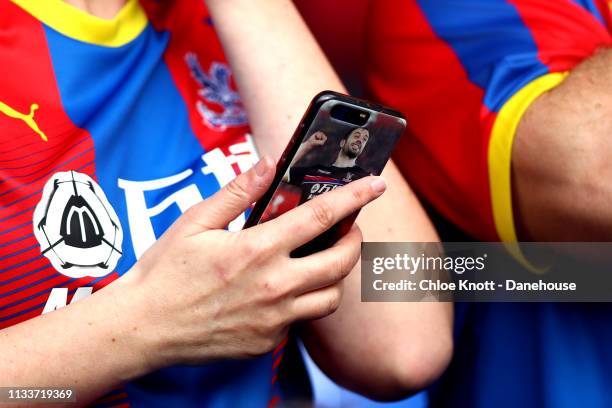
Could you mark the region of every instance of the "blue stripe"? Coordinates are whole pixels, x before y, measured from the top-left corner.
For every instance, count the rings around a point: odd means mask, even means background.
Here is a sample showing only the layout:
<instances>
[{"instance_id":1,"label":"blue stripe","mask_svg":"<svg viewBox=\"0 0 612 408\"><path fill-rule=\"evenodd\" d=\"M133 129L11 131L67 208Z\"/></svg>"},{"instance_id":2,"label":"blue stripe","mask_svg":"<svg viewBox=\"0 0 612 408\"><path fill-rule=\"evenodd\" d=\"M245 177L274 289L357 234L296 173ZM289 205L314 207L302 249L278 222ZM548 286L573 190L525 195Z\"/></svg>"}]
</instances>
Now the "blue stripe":
<instances>
[{"instance_id":1,"label":"blue stripe","mask_svg":"<svg viewBox=\"0 0 612 408\"><path fill-rule=\"evenodd\" d=\"M599 22L605 27L606 27L606 23L599 10L596 3L599 2L596 0L569 0L579 5L589 12L591 14L596 17Z\"/></svg>"},{"instance_id":2,"label":"blue stripe","mask_svg":"<svg viewBox=\"0 0 612 408\"><path fill-rule=\"evenodd\" d=\"M22 160L27 158L30 157L36 156L42 153L52 150L58 149L62 147L63 147L61 143L57 145L36 151L30 151L29 150L27 155L21 157L8 159L4 159L0 160L0 164L1 163L16 161Z\"/></svg>"},{"instance_id":3,"label":"blue stripe","mask_svg":"<svg viewBox=\"0 0 612 408\"><path fill-rule=\"evenodd\" d=\"M532 80L549 72L548 68L539 60L537 46L530 31L523 22L516 8L505 0L418 0L419 5L436 34L453 49L465 70L470 81L482 88L485 92L484 104L490 111L497 112L512 95Z\"/></svg>"},{"instance_id":4,"label":"blue stripe","mask_svg":"<svg viewBox=\"0 0 612 408\"><path fill-rule=\"evenodd\" d=\"M23 227L25 226L32 225L32 221L28 221L28 222L19 225L6 230L4 230L0 231L0 236L8 233Z\"/></svg>"},{"instance_id":5,"label":"blue stripe","mask_svg":"<svg viewBox=\"0 0 612 408\"><path fill-rule=\"evenodd\" d=\"M343 186L345 184L340 182L322 181L304 181L301 183L306 184L322 184L335 185L339 185Z\"/></svg>"},{"instance_id":6,"label":"blue stripe","mask_svg":"<svg viewBox=\"0 0 612 408\"><path fill-rule=\"evenodd\" d=\"M14 269L32 262L40 259L44 256L41 255L39 255L30 259L16 264L12 264L11 266L1 269L0 268L0 273L6 272Z\"/></svg>"},{"instance_id":7,"label":"blue stripe","mask_svg":"<svg viewBox=\"0 0 612 408\"><path fill-rule=\"evenodd\" d=\"M119 274L125 273L135 262L124 191L118 187L118 179L146 181L169 177L190 169L194 173L181 183L147 192L144 197L147 207L151 208L179 190L195 185L202 197L208 197L219 189L219 183L213 174L204 175L201 169L204 165L201 157L205 152L191 129L187 107L164 60L164 55L169 39L169 33L157 32L149 25L135 40L121 47L102 47L71 40L48 27L44 27L56 79L65 112L76 126L88 131L94 141L96 173L99 184L117 213L124 231L123 255L116 269ZM224 361L196 367L174 367L153 373L137 383L128 385L127 391L134 406L160 407L177 406L203 406L214 408L225 406L265 406L270 396L270 375L271 359L269 355L246 361ZM150 220L157 238L171 225L180 214L178 207L175 204Z\"/></svg>"},{"instance_id":8,"label":"blue stripe","mask_svg":"<svg viewBox=\"0 0 612 408\"><path fill-rule=\"evenodd\" d=\"M3 256L0 256L0 260L4 260L28 251L38 247L40 246L37 244L31 246L11 253Z\"/></svg>"},{"instance_id":9,"label":"blue stripe","mask_svg":"<svg viewBox=\"0 0 612 408\"><path fill-rule=\"evenodd\" d=\"M33 270L20 275L7 280L0 283L0 287L31 275L48 268L52 268L53 267L49 264L39 267Z\"/></svg>"},{"instance_id":10,"label":"blue stripe","mask_svg":"<svg viewBox=\"0 0 612 408\"><path fill-rule=\"evenodd\" d=\"M24 310L4 317L0 317L0 322L2 322L25 314L40 308L44 307L45 303L42 303Z\"/></svg>"},{"instance_id":11,"label":"blue stripe","mask_svg":"<svg viewBox=\"0 0 612 408\"><path fill-rule=\"evenodd\" d=\"M37 206L31 206L33 207L26 208L26 209L19 212L15 213L11 215L0 219L0 222L3 222L11 219L28 212L34 209Z\"/></svg>"},{"instance_id":12,"label":"blue stripe","mask_svg":"<svg viewBox=\"0 0 612 408\"><path fill-rule=\"evenodd\" d=\"M50 275L29 284L18 288L9 292L5 292L1 294L0 295L0 299L1 299L16 293L27 289L37 285L45 282L53 278L55 278L63 275L61 275L57 273L54 273ZM68 284L76 279L72 279L66 283L64 284Z\"/></svg>"},{"instance_id":13,"label":"blue stripe","mask_svg":"<svg viewBox=\"0 0 612 408\"><path fill-rule=\"evenodd\" d=\"M81 144L86 141L86 139L82 139L81 141L70 146L63 151L55 155L51 158L45 158L40 160L23 166L15 167L8 168L8 167L4 168L0 168L0 170L17 170L27 168L29 168L37 164L42 163L52 163L56 159L63 156L64 155L69 151L73 149L77 146Z\"/></svg>"},{"instance_id":14,"label":"blue stripe","mask_svg":"<svg viewBox=\"0 0 612 408\"><path fill-rule=\"evenodd\" d=\"M9 153L34 145L38 145L41 143L38 141L34 142L33 142L17 146L17 147L8 150L2 151L0 151L0 155Z\"/></svg>"},{"instance_id":15,"label":"blue stripe","mask_svg":"<svg viewBox=\"0 0 612 408\"><path fill-rule=\"evenodd\" d=\"M0 306L0 311L1 311L14 306L25 302L29 300L50 292L54 288L48 288L43 290L24 298L22 298L14 302L1 307ZM92 287L100 281L109 275L105 275L105 276L97 278L87 284L86 287ZM65 287L76 281L76 278L68 281L62 284L59 288ZM68 290L68 295L74 294L78 288Z\"/></svg>"},{"instance_id":16,"label":"blue stripe","mask_svg":"<svg viewBox=\"0 0 612 408\"><path fill-rule=\"evenodd\" d=\"M38 183L41 179L45 178L48 173L45 173L29 182L25 183L21 183L12 189L8 190L5 192L0 194L0 197L6 194L8 194L15 191L32 184ZM93 163L93 160L87 163L83 166L81 167L85 167ZM70 161L74 161L74 158L71 160ZM56 166L56 168L60 167L61 166Z\"/></svg>"},{"instance_id":17,"label":"blue stripe","mask_svg":"<svg viewBox=\"0 0 612 408\"><path fill-rule=\"evenodd\" d=\"M8 242L4 243L0 245L0 248L16 243L33 236L33 234L28 234L26 235Z\"/></svg>"},{"instance_id":18,"label":"blue stripe","mask_svg":"<svg viewBox=\"0 0 612 408\"><path fill-rule=\"evenodd\" d=\"M48 172L44 173L41 177L43 177L52 173L56 170L74 161L78 158L88 153L94 149L90 148L77 155L72 157L68 160L67 160L52 168ZM22 175L14 176L7 177L2 180L0 180L0 184L12 179L28 177L38 172L48 166L48 165L40 168L30 173Z\"/></svg>"},{"instance_id":19,"label":"blue stripe","mask_svg":"<svg viewBox=\"0 0 612 408\"><path fill-rule=\"evenodd\" d=\"M0 208L4 209L12 206L17 203L21 202L39 194L42 192L42 189L40 189L26 196L22 197L7 204L1 205L0 204Z\"/></svg>"},{"instance_id":20,"label":"blue stripe","mask_svg":"<svg viewBox=\"0 0 612 408\"><path fill-rule=\"evenodd\" d=\"M125 273L135 262L125 200L125 192L118 187L118 178L130 180L151 180L168 177L190 168L194 174L177 185L147 193L146 200L149 207L156 205L172 193L191 184L196 184L201 195L206 198L218 190L219 185L214 175L204 175L200 170L204 164L201 157L205 152L190 126L188 110L163 59L163 55L169 38L168 33L157 33L149 25L138 39L122 47L108 48L67 40L64 36L47 27L45 29L63 105L67 114L75 125L88 131L94 141L96 173L99 183L118 215L124 231L122 248L124 253L116 269L119 274ZM157 237L181 214L176 205L171 207L151 220ZM92 65L86 61L98 61Z\"/></svg>"}]
</instances>

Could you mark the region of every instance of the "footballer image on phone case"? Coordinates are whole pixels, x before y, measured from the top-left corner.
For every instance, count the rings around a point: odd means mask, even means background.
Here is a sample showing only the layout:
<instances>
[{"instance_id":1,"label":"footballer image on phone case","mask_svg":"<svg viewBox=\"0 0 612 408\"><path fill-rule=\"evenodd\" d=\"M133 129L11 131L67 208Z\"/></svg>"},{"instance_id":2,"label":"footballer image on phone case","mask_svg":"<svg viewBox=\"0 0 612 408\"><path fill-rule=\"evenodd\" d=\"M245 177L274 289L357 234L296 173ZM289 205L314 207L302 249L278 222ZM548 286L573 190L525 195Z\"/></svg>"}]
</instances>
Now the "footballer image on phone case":
<instances>
[{"instance_id":1,"label":"footballer image on phone case","mask_svg":"<svg viewBox=\"0 0 612 408\"><path fill-rule=\"evenodd\" d=\"M332 92L324 92L315 97L277 167L278 174L268 193L258 202L247 222L248 226L268 221L320 195L351 182L370 175L380 175L406 125L405 119L397 112L369 102ZM351 227L352 219L343 226L334 228L328 234L329 245Z\"/></svg>"}]
</instances>

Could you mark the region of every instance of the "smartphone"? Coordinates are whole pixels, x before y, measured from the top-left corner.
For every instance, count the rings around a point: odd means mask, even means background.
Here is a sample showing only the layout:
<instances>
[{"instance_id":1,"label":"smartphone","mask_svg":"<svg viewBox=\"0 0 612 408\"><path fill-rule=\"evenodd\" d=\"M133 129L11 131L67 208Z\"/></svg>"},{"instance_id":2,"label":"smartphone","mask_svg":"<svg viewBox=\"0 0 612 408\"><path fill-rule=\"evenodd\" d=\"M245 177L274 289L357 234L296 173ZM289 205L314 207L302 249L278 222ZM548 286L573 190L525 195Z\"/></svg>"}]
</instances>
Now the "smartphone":
<instances>
[{"instance_id":1,"label":"smartphone","mask_svg":"<svg viewBox=\"0 0 612 408\"><path fill-rule=\"evenodd\" d=\"M270 188L254 206L245 224L246 228L271 220L303 203L343 185L370 175L380 175L406 125L406 121L401 113L378 104L330 91L325 91L318 94L312 101L278 163L276 175ZM292 252L291 257L302 257L319 251L329 247L349 231L357 215L357 212L343 220L315 239Z\"/></svg>"}]
</instances>

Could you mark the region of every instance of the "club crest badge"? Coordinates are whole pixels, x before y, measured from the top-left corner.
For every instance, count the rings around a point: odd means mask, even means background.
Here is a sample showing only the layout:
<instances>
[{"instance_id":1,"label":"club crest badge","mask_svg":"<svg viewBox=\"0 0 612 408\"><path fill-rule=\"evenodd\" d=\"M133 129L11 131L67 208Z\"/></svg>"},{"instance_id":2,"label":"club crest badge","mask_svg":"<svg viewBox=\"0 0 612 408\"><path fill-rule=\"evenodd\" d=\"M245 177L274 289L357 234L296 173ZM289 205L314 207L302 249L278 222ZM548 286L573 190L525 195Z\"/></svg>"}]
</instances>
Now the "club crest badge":
<instances>
[{"instance_id":1,"label":"club crest badge","mask_svg":"<svg viewBox=\"0 0 612 408\"><path fill-rule=\"evenodd\" d=\"M247 115L240 98L237 92L231 89L230 83L231 71L228 65L223 63L213 62L210 66L208 74L202 68L195 53L187 53L185 56L185 61L191 72L192 77L200 86L198 93L205 101L198 100L196 105L197 109L200 114L205 125L214 130L219 131L223 131L229 127L237 127L247 125Z\"/></svg>"},{"instance_id":2,"label":"club crest badge","mask_svg":"<svg viewBox=\"0 0 612 408\"><path fill-rule=\"evenodd\" d=\"M55 173L47 182L43 190L42 198L35 209L33 220L34 234L40 245L42 254L47 257L58 272L71 278L92 277L101 277L113 271L122 254L121 249L123 234L118 217L99 185L87 175L73 171Z\"/></svg>"}]
</instances>

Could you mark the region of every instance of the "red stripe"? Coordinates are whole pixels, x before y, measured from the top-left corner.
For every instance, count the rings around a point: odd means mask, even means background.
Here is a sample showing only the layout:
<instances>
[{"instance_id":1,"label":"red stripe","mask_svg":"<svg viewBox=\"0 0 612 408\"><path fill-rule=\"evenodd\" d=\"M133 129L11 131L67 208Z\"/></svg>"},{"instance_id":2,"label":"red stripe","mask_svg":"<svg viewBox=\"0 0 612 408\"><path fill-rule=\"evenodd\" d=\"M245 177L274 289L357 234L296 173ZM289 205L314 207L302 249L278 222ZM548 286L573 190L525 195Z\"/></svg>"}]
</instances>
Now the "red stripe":
<instances>
[{"instance_id":1,"label":"red stripe","mask_svg":"<svg viewBox=\"0 0 612 408\"><path fill-rule=\"evenodd\" d=\"M268 408L274 408L281 400L280 396L276 395L269 401Z\"/></svg>"},{"instance_id":2,"label":"red stripe","mask_svg":"<svg viewBox=\"0 0 612 408\"><path fill-rule=\"evenodd\" d=\"M335 178L323 176L316 176L306 175L305 177L304 175L304 180L322 182L339 182L339 180Z\"/></svg>"},{"instance_id":3,"label":"red stripe","mask_svg":"<svg viewBox=\"0 0 612 408\"><path fill-rule=\"evenodd\" d=\"M41 307L29 312L4 321L0 322L0 329L6 328L38 316L42 314L43 307Z\"/></svg>"},{"instance_id":4,"label":"red stripe","mask_svg":"<svg viewBox=\"0 0 612 408\"><path fill-rule=\"evenodd\" d=\"M0 244L11 242L33 233L32 219L34 208L41 198L41 192L45 183L54 172L77 170L95 178L95 158L93 141L87 131L74 125L63 109L61 98L58 90L42 24L10 1L0 0L2 12L0 16L0 30L3 34L1 42L12 46L0 48L0 77L1 101L20 113L29 114L32 103L39 106L34 115L35 122L48 138L47 143L22 120L9 117L0 111L0 220ZM1 316L7 316L43 303L52 288L64 285L71 290L91 283L95 278L87 277L67 284L70 278L59 274L40 253L40 248L34 235L0 248L0 269L5 269L20 263L25 264L1 273L1 283L21 276L42 267L42 270L7 284L0 286L0 294L5 294L46 278L50 279L0 299L0 304L7 305L33 295L37 297L3 310ZM0 323L3 328L39 315L43 310L39 308ZM26 251L12 256L21 250Z\"/></svg>"},{"instance_id":5,"label":"red stripe","mask_svg":"<svg viewBox=\"0 0 612 408\"><path fill-rule=\"evenodd\" d=\"M273 354L274 358L278 353L282 352L288 341L288 336L285 336L282 341L278 344L276 348L274 349Z\"/></svg>"},{"instance_id":6,"label":"red stripe","mask_svg":"<svg viewBox=\"0 0 612 408\"><path fill-rule=\"evenodd\" d=\"M490 135L482 129L480 121L481 108L484 94L483 90L470 81L459 59L450 46L436 35L419 7L414 1L377 0L369 15L369 26L378 28L371 32L368 50L368 83L374 98L402 110L407 117L409 126L413 133L401 138L395 151L395 161L412 185L444 215L466 231L482 239L497 240L497 235L493 221L488 175L487 152Z\"/></svg>"},{"instance_id":7,"label":"red stripe","mask_svg":"<svg viewBox=\"0 0 612 408\"><path fill-rule=\"evenodd\" d=\"M70 279L67 277L58 273L54 270L51 271L56 276L52 278L23 290L22 290L0 299L0 305L7 305L29 296L33 295L40 292L49 292L56 287L64 287ZM0 311L1 316L6 316L9 314ZM18 308L14 313L26 309L24 308ZM2 287L3 292L8 292L8 290L3 288Z\"/></svg>"},{"instance_id":8,"label":"red stripe","mask_svg":"<svg viewBox=\"0 0 612 408\"><path fill-rule=\"evenodd\" d=\"M29 157L31 162L40 162L26 167L22 169L12 171L0 169L0 172L8 174L8 176L0 186L0 203L4 204L12 200L6 198L10 191L27 187L33 185L42 187L51 174L62 170L53 168L65 162L69 162L69 169L76 169L85 165L92 161L92 158L84 155L77 158L75 157L90 148L84 139L77 142L69 142L69 145L62 146L62 151L57 152L52 156L34 155Z\"/></svg>"},{"instance_id":9,"label":"red stripe","mask_svg":"<svg viewBox=\"0 0 612 408\"><path fill-rule=\"evenodd\" d=\"M61 284L69 280L62 276L58 276L58 279L52 279L52 284L41 286L38 285L28 290L18 292L17 294L1 299L0 305L7 304L14 302L38 292L42 286L48 289L43 289L45 293L6 309L0 311L0 318L4 316L8 316L30 308L38 304L46 303L52 289L57 288L67 288L69 292L77 289L77 288L90 286L92 281L98 278L88 277L82 278L68 284ZM93 285L93 292L99 290L118 278L118 274L113 272ZM71 304L74 294L70 294L67 300L67 304Z\"/></svg>"},{"instance_id":10,"label":"red stripe","mask_svg":"<svg viewBox=\"0 0 612 408\"><path fill-rule=\"evenodd\" d=\"M0 283L5 282L14 278L18 278L25 274L44 267L50 265L49 261L45 257L41 257L14 268L7 271L3 271L0 275L2 279ZM0 288L0 294L6 291L5 287Z\"/></svg>"},{"instance_id":11,"label":"red stripe","mask_svg":"<svg viewBox=\"0 0 612 408\"><path fill-rule=\"evenodd\" d=\"M164 56L164 60L171 74L177 88L185 102L189 115L189 121L192 129L198 140L206 151L219 147L223 148L245 141L245 134L249 132L249 126L231 127L221 132L212 130L205 125L196 107L198 102L206 103L198 93L199 86L192 77L190 70L185 61L185 55L189 53L195 53L204 71L208 72L209 67L212 62L218 62L227 63L221 46L213 27L205 22L209 15L203 1L162 2L146 1L143 4L152 23L159 30L167 30L171 32L171 39ZM210 104L209 108L217 111L221 108L214 104ZM237 89L232 79L232 89ZM193 38L199 38L197 42L192 41Z\"/></svg>"},{"instance_id":12,"label":"red stripe","mask_svg":"<svg viewBox=\"0 0 612 408\"><path fill-rule=\"evenodd\" d=\"M50 263L45 259L41 259L40 262L27 264L29 265L29 269L12 277L16 280L8 284L4 284L1 289L1 292L5 293L27 285L40 280L48 276L55 271ZM3 280L0 284L9 280L9 277L5 277L3 272ZM12 288L8 286L13 284Z\"/></svg>"},{"instance_id":13,"label":"red stripe","mask_svg":"<svg viewBox=\"0 0 612 408\"><path fill-rule=\"evenodd\" d=\"M579 5L569 0L561 0L553 2L546 0L527 1L521 0L509 0L516 8L524 23L529 29L539 50L538 54L541 62L548 66L551 72L561 72L569 70L591 55L599 48L611 44L612 39L608 31L595 16ZM610 8L606 7L606 11L602 15L609 21Z\"/></svg>"},{"instance_id":14,"label":"red stripe","mask_svg":"<svg viewBox=\"0 0 612 408\"><path fill-rule=\"evenodd\" d=\"M609 31L612 27L612 13L611 15L612 10L611 9L612 5L606 0L596 0L596 5L599 11L599 12L603 19Z\"/></svg>"},{"instance_id":15,"label":"red stripe","mask_svg":"<svg viewBox=\"0 0 612 408\"><path fill-rule=\"evenodd\" d=\"M273 363L272 370L276 370L282 361L283 356L282 354L276 358Z\"/></svg>"},{"instance_id":16,"label":"red stripe","mask_svg":"<svg viewBox=\"0 0 612 408\"><path fill-rule=\"evenodd\" d=\"M50 281L59 281L59 283L50 285L45 285L46 289L40 289L39 284L25 291L21 291L14 295L15 297L8 301L6 300L12 297L2 298L2 304L8 304L32 295L36 293L44 291L42 294L26 301L15 305L0 312L0 317L4 316L8 316L30 308L38 304L46 303L53 288L67 288L69 292L78 288L89 286L94 279L90 277L79 279L69 284L61 283L69 280L60 275L59 279L53 279ZM73 296L71 296L67 300L69 304Z\"/></svg>"},{"instance_id":17,"label":"red stripe","mask_svg":"<svg viewBox=\"0 0 612 408\"><path fill-rule=\"evenodd\" d=\"M1 248L1 255L3 258L0 262L0 269L3 269L12 265L36 258L40 255L40 248L37 243L37 242L32 236L26 239L18 242L18 248L14 248L13 251L10 250L6 247ZM18 254L14 251L18 249L25 250L25 251ZM35 247L27 250L24 249L33 246L36 245Z\"/></svg>"},{"instance_id":18,"label":"red stripe","mask_svg":"<svg viewBox=\"0 0 612 408\"><path fill-rule=\"evenodd\" d=\"M84 163L76 161L82 159L84 155L90 152L92 148L87 149L85 144L83 141L83 146L77 144L71 149L72 155L63 161L51 162L47 163L43 166L37 168L20 175L5 175L0 182L0 187L10 183L12 185L6 189L22 185L22 184L36 181L40 178L47 180L51 174L52 175L64 166L75 168L81 167ZM31 168L33 169L36 167L32 166Z\"/></svg>"}]
</instances>

